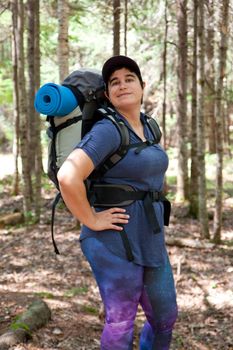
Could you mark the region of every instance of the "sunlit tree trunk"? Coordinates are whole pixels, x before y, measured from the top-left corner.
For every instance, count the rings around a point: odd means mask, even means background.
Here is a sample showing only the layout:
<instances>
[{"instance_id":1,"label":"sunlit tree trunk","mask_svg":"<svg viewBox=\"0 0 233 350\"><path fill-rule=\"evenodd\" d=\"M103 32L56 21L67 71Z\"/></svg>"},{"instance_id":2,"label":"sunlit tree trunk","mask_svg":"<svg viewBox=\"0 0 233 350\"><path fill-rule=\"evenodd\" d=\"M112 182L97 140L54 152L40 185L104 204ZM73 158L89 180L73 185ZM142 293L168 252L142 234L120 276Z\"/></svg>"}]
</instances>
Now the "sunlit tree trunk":
<instances>
[{"instance_id":1,"label":"sunlit tree trunk","mask_svg":"<svg viewBox=\"0 0 233 350\"><path fill-rule=\"evenodd\" d=\"M206 80L205 93L206 97L205 106L206 128L207 126L206 133L206 137L207 135L206 142L207 146L210 153L216 153L215 136L215 71L214 62L215 58L214 51L215 30L214 9L214 0L207 0L207 29L206 52L207 59L206 68L206 73L205 71Z\"/></svg>"},{"instance_id":2,"label":"sunlit tree trunk","mask_svg":"<svg viewBox=\"0 0 233 350\"><path fill-rule=\"evenodd\" d=\"M198 218L198 181L199 167L197 153L197 18L198 4L198 0L193 0L193 48L192 71L192 92L191 90L192 98L192 114L191 127L192 125L191 132L191 169L190 190L190 213L194 218Z\"/></svg>"},{"instance_id":3,"label":"sunlit tree trunk","mask_svg":"<svg viewBox=\"0 0 233 350\"><path fill-rule=\"evenodd\" d=\"M231 113L231 109L230 102L228 101L226 101L226 111L225 134L225 147L226 151L230 158L232 156L231 151L231 140L230 135L231 119L230 115ZM229 86L229 83L228 84Z\"/></svg>"},{"instance_id":4,"label":"sunlit tree trunk","mask_svg":"<svg viewBox=\"0 0 233 350\"><path fill-rule=\"evenodd\" d=\"M201 0L199 0L198 13L199 20L198 23L198 65L199 63L198 72L198 97L197 120L197 126L198 164L199 168L198 185L198 191L199 199L198 203L199 209L199 214L200 228L201 238L209 238L208 212L207 211L206 189L205 150L205 120L204 109L205 87L205 39L204 12L204 2Z\"/></svg>"},{"instance_id":5,"label":"sunlit tree trunk","mask_svg":"<svg viewBox=\"0 0 233 350\"><path fill-rule=\"evenodd\" d=\"M17 1L11 1L12 21L12 54L13 76L13 87L14 85L13 92L14 114L14 143L13 148L15 168L14 175L13 194L18 196L19 192L19 177L20 179L19 172L19 130L19 100L18 91L17 86L18 88L17 65L17 43L16 45L17 37L17 26L18 6Z\"/></svg>"},{"instance_id":6,"label":"sunlit tree trunk","mask_svg":"<svg viewBox=\"0 0 233 350\"><path fill-rule=\"evenodd\" d=\"M223 181L223 177L222 173L223 169L223 120L222 122L223 114L223 103L222 103L224 83L224 79L226 75L226 62L228 43L228 28L229 6L229 0L224 0L220 3L221 9L221 14L219 26L220 36L219 59L219 63L217 76L216 99L216 145L217 157L216 180L216 197L215 204L214 227L214 243L220 243L221 239L222 215L222 201Z\"/></svg>"},{"instance_id":7,"label":"sunlit tree trunk","mask_svg":"<svg viewBox=\"0 0 233 350\"><path fill-rule=\"evenodd\" d=\"M177 188L176 201L182 202L189 198L188 169L187 146L187 0L176 0L177 8L178 37L178 66L177 70L178 76L178 98L177 103L178 125L178 158L177 181Z\"/></svg>"},{"instance_id":8,"label":"sunlit tree trunk","mask_svg":"<svg viewBox=\"0 0 233 350\"><path fill-rule=\"evenodd\" d=\"M24 52L23 34L24 30L24 7L23 0L16 0L18 5L17 30L17 55L18 77L18 84L19 104L20 126L20 153L22 161L23 192L24 198L24 212L27 213L31 211L32 195L31 170L28 154L29 145L28 140L28 124L27 111L26 100L25 75Z\"/></svg>"},{"instance_id":9,"label":"sunlit tree trunk","mask_svg":"<svg viewBox=\"0 0 233 350\"><path fill-rule=\"evenodd\" d=\"M68 33L68 14L69 8L67 2L67 1L62 0L58 0L57 2L58 16L58 57L59 73L59 77L61 83L69 73L69 54Z\"/></svg>"},{"instance_id":10,"label":"sunlit tree trunk","mask_svg":"<svg viewBox=\"0 0 233 350\"><path fill-rule=\"evenodd\" d=\"M127 57L127 35L128 27L127 29L128 25L128 0L125 0L124 3L125 4L124 11L124 48L125 54Z\"/></svg>"},{"instance_id":11,"label":"sunlit tree trunk","mask_svg":"<svg viewBox=\"0 0 233 350\"><path fill-rule=\"evenodd\" d=\"M120 0L113 0L113 54L115 55L119 55L120 53L120 15L121 11L120 4Z\"/></svg>"},{"instance_id":12,"label":"sunlit tree trunk","mask_svg":"<svg viewBox=\"0 0 233 350\"><path fill-rule=\"evenodd\" d=\"M164 23L165 21L164 40L163 60L163 101L162 120L163 140L163 146L165 150L167 148L166 141L166 120L167 100L167 47L168 27L167 8L167 0L165 2Z\"/></svg>"},{"instance_id":13,"label":"sunlit tree trunk","mask_svg":"<svg viewBox=\"0 0 233 350\"><path fill-rule=\"evenodd\" d=\"M37 112L35 115L36 118L35 131L36 146L35 144L36 151L35 154L35 196L34 194L35 200L35 215L36 221L40 221L41 201L41 191L42 183L41 185L43 167L42 162L42 157L41 134L41 125L40 116ZM40 84L40 18L39 14L40 6L40 0L34 0L34 4L35 8L34 16L35 22L34 21L35 33L35 42L34 40L35 46L34 52L35 72L35 91L39 90Z\"/></svg>"}]
</instances>

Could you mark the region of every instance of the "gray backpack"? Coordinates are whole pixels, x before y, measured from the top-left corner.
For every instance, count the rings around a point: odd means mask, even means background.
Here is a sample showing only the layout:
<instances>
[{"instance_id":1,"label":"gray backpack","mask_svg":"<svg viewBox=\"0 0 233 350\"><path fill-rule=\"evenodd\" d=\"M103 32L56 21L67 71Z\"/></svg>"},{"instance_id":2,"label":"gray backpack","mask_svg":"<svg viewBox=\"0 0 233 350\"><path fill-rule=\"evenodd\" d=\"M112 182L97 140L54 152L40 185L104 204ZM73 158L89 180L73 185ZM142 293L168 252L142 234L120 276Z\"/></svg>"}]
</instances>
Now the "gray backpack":
<instances>
[{"instance_id":1,"label":"gray backpack","mask_svg":"<svg viewBox=\"0 0 233 350\"><path fill-rule=\"evenodd\" d=\"M77 99L78 105L72 112L65 116L47 116L47 120L50 124L47 130L47 134L50 140L48 150L48 176L54 183L59 190L59 187L57 179L57 172L67 157L85 134L91 129L93 125L101 116L95 112L102 107L107 107L108 103L104 93L104 83L101 75L98 71L91 69L81 69L71 73L63 82L62 85L70 89Z\"/></svg>"}]
</instances>

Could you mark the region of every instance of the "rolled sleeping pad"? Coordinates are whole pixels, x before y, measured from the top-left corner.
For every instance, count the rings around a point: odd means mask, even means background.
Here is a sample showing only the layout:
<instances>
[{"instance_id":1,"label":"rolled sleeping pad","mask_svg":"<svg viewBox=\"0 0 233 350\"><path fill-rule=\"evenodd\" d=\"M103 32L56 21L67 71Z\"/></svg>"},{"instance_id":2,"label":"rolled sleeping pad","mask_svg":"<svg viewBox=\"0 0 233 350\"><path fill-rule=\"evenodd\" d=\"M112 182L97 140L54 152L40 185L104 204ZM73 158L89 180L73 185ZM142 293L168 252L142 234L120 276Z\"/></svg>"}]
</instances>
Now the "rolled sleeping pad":
<instances>
[{"instance_id":1,"label":"rolled sleeping pad","mask_svg":"<svg viewBox=\"0 0 233 350\"><path fill-rule=\"evenodd\" d=\"M76 98L70 89L64 86L53 83L47 83L42 86L37 92L35 97L34 104L36 111L42 114L53 116L64 116L68 114L74 110L78 106L78 102Z\"/></svg>"}]
</instances>

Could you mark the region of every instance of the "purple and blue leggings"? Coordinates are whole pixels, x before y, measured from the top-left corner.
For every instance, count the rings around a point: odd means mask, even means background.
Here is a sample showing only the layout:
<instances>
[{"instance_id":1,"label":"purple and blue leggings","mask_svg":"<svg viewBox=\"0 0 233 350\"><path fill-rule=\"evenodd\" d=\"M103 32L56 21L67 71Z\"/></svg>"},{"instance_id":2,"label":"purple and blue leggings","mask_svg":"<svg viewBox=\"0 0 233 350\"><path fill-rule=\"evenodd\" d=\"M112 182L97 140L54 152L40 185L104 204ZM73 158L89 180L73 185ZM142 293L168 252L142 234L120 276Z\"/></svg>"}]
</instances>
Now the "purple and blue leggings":
<instances>
[{"instance_id":1,"label":"purple and blue leggings","mask_svg":"<svg viewBox=\"0 0 233 350\"><path fill-rule=\"evenodd\" d=\"M142 306L147 320L141 332L140 339L140 350L168 350L171 340L173 327L177 317L177 311L176 296L172 271L169 261L165 266L155 268L151 267L144 267L125 260L111 253L100 241L95 238L86 238L81 243L82 250L90 265L97 282L104 305L105 311L105 324L101 338L101 350L133 350L133 339L134 323L139 303Z\"/></svg>"}]
</instances>

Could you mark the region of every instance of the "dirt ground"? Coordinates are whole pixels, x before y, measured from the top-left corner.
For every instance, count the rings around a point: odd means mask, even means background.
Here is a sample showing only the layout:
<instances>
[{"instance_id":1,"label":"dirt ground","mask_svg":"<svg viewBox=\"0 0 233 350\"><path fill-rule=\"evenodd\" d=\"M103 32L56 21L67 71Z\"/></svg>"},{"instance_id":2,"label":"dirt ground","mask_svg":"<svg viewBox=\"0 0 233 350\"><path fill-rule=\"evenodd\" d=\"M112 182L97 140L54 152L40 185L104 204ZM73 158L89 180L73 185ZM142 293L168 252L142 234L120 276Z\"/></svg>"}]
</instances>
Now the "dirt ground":
<instances>
[{"instance_id":1,"label":"dirt ground","mask_svg":"<svg viewBox=\"0 0 233 350\"><path fill-rule=\"evenodd\" d=\"M0 229L0 335L4 333L16 316L25 310L34 299L41 298L48 304L52 312L52 319L45 327L38 330L27 344L19 344L11 348L15 350L53 350L57 349L66 350L92 350L100 348L100 337L103 324L103 314L97 287L91 273L90 269L81 252L77 241L79 232L75 221L65 209L60 208L56 215L56 240L62 255L54 255L50 234L50 208L51 198L44 197L42 223L26 227L22 226L6 227ZM204 248L191 248L167 245L175 277L178 297L179 311L179 317L175 328L171 350L233 350L233 228L232 201L225 202L224 215L223 243L220 247ZM174 237L198 239L199 235L197 222L189 218L180 218L179 210L174 207L170 226L166 231L166 239ZM18 197L12 198L5 189L0 198L0 213L16 211L22 209L22 199ZM135 343L134 350L138 349L138 339L144 319L143 312L139 309L135 326Z\"/></svg>"}]
</instances>

